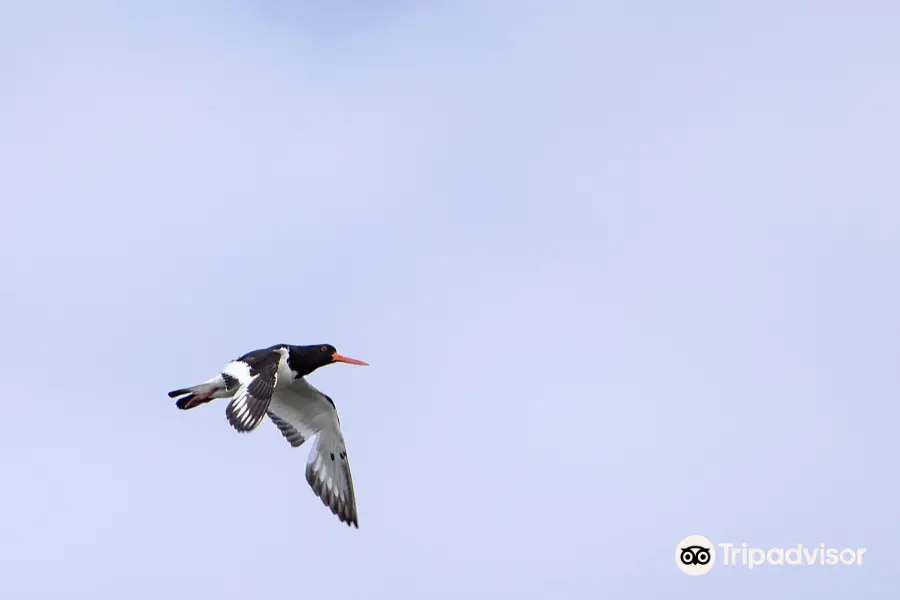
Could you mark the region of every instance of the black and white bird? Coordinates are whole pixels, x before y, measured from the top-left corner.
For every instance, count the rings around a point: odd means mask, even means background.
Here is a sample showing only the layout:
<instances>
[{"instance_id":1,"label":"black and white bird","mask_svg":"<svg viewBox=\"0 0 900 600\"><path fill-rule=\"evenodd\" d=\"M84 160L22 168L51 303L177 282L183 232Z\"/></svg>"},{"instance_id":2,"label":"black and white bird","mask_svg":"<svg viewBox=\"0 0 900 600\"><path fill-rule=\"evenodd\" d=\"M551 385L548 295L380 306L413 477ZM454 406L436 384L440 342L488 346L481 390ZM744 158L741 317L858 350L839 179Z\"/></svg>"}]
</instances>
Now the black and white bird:
<instances>
[{"instance_id":1,"label":"black and white bird","mask_svg":"<svg viewBox=\"0 0 900 600\"><path fill-rule=\"evenodd\" d=\"M219 398L232 398L226 409L226 417L233 428L240 432L255 430L267 414L291 446L296 448L315 436L306 469L306 478L315 493L341 521L358 528L356 501L346 448L335 404L332 399L308 383L305 377L317 369L338 362L364 366L369 363L341 355L330 344L301 346L278 344L268 348L251 351L228 363L218 375L201 384L168 392L169 397L183 396L176 401L177 408L187 410Z\"/></svg>"}]
</instances>

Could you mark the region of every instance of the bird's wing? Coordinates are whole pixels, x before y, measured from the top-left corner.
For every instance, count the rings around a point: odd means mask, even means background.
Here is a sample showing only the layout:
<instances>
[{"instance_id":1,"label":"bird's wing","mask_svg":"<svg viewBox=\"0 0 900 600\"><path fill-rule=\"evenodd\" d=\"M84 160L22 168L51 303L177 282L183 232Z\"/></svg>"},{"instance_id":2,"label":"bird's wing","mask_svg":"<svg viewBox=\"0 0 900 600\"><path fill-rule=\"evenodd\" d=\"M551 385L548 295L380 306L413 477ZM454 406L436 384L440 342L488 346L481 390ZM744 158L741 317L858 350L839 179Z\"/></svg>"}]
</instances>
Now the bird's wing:
<instances>
[{"instance_id":1,"label":"bird's wing","mask_svg":"<svg viewBox=\"0 0 900 600\"><path fill-rule=\"evenodd\" d=\"M275 392L267 414L293 448L309 439L315 437L306 468L306 479L313 491L322 501L341 521L359 528L355 494L346 447L335 405L331 399L300 378L291 385Z\"/></svg>"},{"instance_id":2,"label":"bird's wing","mask_svg":"<svg viewBox=\"0 0 900 600\"><path fill-rule=\"evenodd\" d=\"M233 428L240 432L249 432L256 428L265 416L271 401L278 378L278 365L282 355L276 350L266 349L247 354L229 364L226 374L237 379L240 385L226 409L226 417Z\"/></svg>"}]
</instances>

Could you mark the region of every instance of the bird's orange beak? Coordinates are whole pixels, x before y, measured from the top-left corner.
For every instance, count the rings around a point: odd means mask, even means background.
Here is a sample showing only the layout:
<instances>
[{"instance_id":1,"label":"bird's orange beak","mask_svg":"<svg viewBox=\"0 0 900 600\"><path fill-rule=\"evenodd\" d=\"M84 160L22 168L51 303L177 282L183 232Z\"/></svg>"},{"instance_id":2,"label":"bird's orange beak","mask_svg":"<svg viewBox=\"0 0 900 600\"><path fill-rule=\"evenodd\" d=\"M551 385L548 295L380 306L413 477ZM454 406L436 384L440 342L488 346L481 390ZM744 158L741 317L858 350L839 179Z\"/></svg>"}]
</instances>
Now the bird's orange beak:
<instances>
[{"instance_id":1,"label":"bird's orange beak","mask_svg":"<svg viewBox=\"0 0 900 600\"><path fill-rule=\"evenodd\" d=\"M341 362L356 365L364 366L368 366L368 363L360 360L344 356L335 352L332 356L333 362Z\"/></svg>"}]
</instances>

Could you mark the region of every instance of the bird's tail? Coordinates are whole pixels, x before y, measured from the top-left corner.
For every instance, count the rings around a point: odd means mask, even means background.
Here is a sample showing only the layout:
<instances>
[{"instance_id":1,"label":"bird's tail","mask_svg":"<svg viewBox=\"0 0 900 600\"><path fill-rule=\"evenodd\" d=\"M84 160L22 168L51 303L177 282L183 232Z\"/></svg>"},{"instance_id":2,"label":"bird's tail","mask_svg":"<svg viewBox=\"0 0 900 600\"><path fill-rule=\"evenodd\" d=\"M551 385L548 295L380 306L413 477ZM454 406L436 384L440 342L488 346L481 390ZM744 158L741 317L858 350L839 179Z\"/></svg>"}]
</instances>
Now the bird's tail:
<instances>
[{"instance_id":1,"label":"bird's tail","mask_svg":"<svg viewBox=\"0 0 900 600\"><path fill-rule=\"evenodd\" d=\"M225 385L220 385L221 378L216 378L205 383L185 388L169 391L168 396L172 398L183 396L176 401L176 406L180 409L185 410L190 409L215 399L214 394Z\"/></svg>"}]
</instances>

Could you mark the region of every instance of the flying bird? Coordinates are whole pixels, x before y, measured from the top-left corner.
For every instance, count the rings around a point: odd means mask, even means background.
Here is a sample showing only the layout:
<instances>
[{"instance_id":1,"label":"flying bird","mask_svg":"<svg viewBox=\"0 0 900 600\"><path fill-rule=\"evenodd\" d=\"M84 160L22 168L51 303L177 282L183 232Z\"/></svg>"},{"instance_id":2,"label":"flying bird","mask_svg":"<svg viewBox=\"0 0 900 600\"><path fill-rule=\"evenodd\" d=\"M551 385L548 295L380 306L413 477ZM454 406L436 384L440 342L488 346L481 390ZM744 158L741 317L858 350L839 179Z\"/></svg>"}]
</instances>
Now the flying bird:
<instances>
[{"instance_id":1,"label":"flying bird","mask_svg":"<svg viewBox=\"0 0 900 600\"><path fill-rule=\"evenodd\" d=\"M298 447L315 436L306 467L306 478L313 491L341 521L359 528L355 496L346 448L335 404L332 399L308 383L305 377L319 368L338 362L366 366L366 362L340 355L331 344L302 346L279 344L249 352L231 361L214 377L201 384L168 392L169 397L177 398L176 407L187 410L219 398L232 398L226 409L226 419L237 432L248 432L257 428L265 416L269 417L292 447Z\"/></svg>"}]
</instances>

